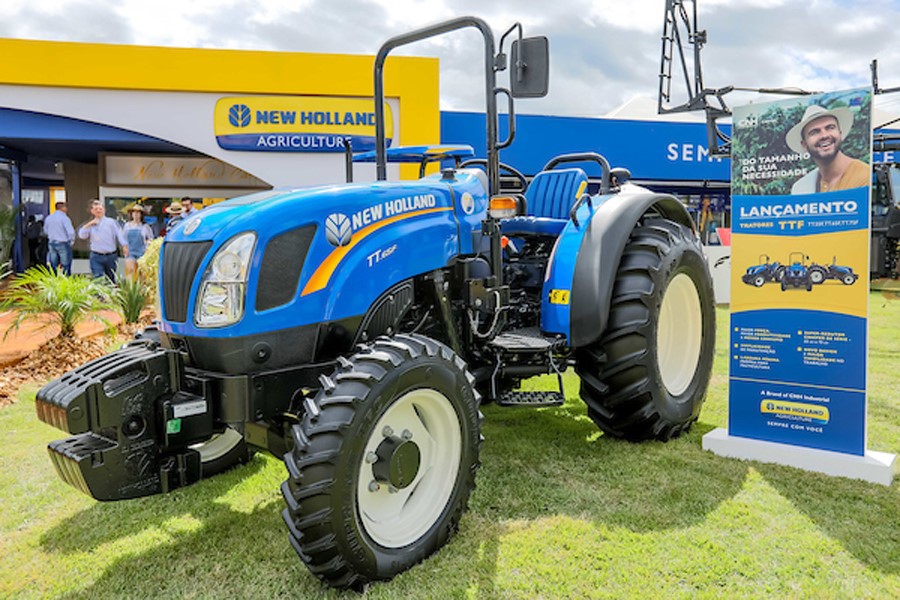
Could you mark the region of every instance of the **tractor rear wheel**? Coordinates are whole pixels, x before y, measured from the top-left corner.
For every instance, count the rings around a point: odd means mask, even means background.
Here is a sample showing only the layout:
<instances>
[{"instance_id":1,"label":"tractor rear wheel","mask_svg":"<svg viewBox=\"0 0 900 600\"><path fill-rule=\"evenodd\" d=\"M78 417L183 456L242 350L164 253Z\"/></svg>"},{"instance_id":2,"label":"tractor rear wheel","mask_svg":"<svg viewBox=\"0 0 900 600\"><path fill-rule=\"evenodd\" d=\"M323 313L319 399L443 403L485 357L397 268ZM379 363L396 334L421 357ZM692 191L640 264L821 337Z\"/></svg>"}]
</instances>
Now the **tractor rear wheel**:
<instances>
[{"instance_id":1,"label":"tractor rear wheel","mask_svg":"<svg viewBox=\"0 0 900 600\"><path fill-rule=\"evenodd\" d=\"M639 224L632 233L617 270L607 328L601 339L592 346L579 350L576 355L576 370L581 378L581 395L588 407L588 414L605 433L633 441L649 439L667 440L688 430L699 415L710 377L715 342L715 309L711 278L699 242L689 228L669 220L651 219Z\"/></svg>"},{"instance_id":2,"label":"tractor rear wheel","mask_svg":"<svg viewBox=\"0 0 900 600\"><path fill-rule=\"evenodd\" d=\"M810 267L809 272L809 279L812 284L818 285L823 283L827 277L827 274L824 268L818 267Z\"/></svg>"},{"instance_id":3,"label":"tractor rear wheel","mask_svg":"<svg viewBox=\"0 0 900 600\"><path fill-rule=\"evenodd\" d=\"M479 452L481 416L472 377L463 361L443 344L418 334L378 339L341 363L330 377L322 377L322 389L305 403L305 415L290 431L294 447L284 456L289 475L281 489L287 505L282 515L289 529L289 540L302 561L317 576L331 587L360 589L370 581L388 579L426 558L445 544L456 529L473 487Z\"/></svg>"}]
</instances>

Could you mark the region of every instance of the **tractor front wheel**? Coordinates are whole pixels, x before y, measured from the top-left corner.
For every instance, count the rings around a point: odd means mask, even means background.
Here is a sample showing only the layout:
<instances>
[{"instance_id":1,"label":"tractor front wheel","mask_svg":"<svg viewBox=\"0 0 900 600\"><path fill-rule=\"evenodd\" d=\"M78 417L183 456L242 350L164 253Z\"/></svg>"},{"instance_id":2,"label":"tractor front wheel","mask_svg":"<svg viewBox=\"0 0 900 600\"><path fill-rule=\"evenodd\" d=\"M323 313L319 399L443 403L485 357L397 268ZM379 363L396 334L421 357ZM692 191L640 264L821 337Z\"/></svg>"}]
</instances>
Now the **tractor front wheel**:
<instances>
[{"instance_id":1,"label":"tractor front wheel","mask_svg":"<svg viewBox=\"0 0 900 600\"><path fill-rule=\"evenodd\" d=\"M418 334L378 339L341 363L331 377L323 377L321 390L305 403L305 415L291 430L294 447L284 456L289 475L282 489L287 506L283 513L292 546L309 569L331 587L360 589L370 581L389 579L429 556L446 543L456 529L473 487L478 463L481 417L472 377L463 361L443 344Z\"/></svg>"},{"instance_id":2,"label":"tractor front wheel","mask_svg":"<svg viewBox=\"0 0 900 600\"><path fill-rule=\"evenodd\" d=\"M581 379L581 395L588 406L588 413L601 429L608 434L634 441L649 439L667 440L686 431L699 416L711 373L715 336L715 311L711 277L699 243L690 228L666 219L648 219L635 228L618 267L606 332L597 343L576 352L576 369Z\"/></svg>"}]
</instances>

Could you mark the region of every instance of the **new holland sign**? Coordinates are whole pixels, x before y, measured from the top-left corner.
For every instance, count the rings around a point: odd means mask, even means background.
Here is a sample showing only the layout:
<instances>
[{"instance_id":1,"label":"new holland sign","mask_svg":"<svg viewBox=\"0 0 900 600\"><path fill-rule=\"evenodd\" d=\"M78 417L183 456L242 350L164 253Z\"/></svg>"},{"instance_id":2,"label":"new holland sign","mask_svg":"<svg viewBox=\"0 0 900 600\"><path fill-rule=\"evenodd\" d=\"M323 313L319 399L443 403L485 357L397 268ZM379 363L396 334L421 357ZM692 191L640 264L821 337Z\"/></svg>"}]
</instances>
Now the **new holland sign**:
<instances>
[{"instance_id":1,"label":"new holland sign","mask_svg":"<svg viewBox=\"0 0 900 600\"><path fill-rule=\"evenodd\" d=\"M346 140L350 141L354 152L374 150L375 132L374 104L372 100L327 97L291 96L274 96L270 97L231 97L219 99L214 109L214 128L219 147L229 150L276 152L343 152ZM385 130L389 135L394 130L390 107L385 105Z\"/></svg>"}]
</instances>

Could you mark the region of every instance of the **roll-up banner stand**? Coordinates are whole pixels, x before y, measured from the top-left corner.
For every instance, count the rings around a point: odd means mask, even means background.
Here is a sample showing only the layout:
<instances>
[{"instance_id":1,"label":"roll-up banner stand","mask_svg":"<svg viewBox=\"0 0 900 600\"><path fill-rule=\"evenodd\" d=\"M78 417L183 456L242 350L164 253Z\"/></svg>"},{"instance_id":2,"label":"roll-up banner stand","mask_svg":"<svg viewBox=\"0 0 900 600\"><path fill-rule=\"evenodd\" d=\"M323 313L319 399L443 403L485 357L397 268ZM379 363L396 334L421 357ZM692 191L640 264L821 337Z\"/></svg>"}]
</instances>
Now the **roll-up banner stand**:
<instances>
[{"instance_id":1,"label":"roll-up banner stand","mask_svg":"<svg viewBox=\"0 0 900 600\"><path fill-rule=\"evenodd\" d=\"M866 450L867 339L871 162L872 158L871 89L865 88L740 107L733 110L732 169L732 260L730 340L729 414L728 431L718 429L704 436L703 447L721 455L790 465L810 470L891 485L895 456Z\"/></svg>"}]
</instances>

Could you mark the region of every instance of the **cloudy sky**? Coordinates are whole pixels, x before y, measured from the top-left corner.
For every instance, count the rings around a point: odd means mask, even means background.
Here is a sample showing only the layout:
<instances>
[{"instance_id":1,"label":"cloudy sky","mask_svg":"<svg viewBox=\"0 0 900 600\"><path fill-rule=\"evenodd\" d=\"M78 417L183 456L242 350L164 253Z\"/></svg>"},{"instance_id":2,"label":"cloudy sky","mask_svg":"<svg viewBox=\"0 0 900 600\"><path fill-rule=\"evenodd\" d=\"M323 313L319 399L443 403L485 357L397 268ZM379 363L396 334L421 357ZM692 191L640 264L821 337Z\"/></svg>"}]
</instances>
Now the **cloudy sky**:
<instances>
[{"instance_id":1,"label":"cloudy sky","mask_svg":"<svg viewBox=\"0 0 900 600\"><path fill-rule=\"evenodd\" d=\"M526 35L548 35L551 49L551 94L545 99L518 102L519 112L600 117L637 95L656 99L665 0L493 0L265 0L4 0L0 37L188 47L374 54L386 38L447 18L476 14L490 23L498 36L516 20L524 24ZM753 87L789 86L825 91L868 85L871 81L869 62L877 57L881 87L900 87L900 0L700 0L700 28L708 31L708 42L703 52L705 86L714 88L730 85ZM441 58L442 110L482 110L480 38L473 29L397 52ZM882 96L878 103L885 111L900 115L900 93ZM752 100L752 96L735 94L728 97L732 106ZM685 85L679 77L672 91L681 95Z\"/></svg>"}]
</instances>

